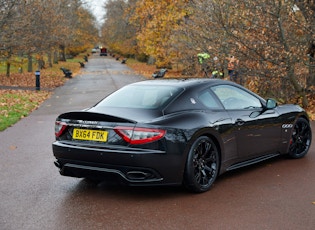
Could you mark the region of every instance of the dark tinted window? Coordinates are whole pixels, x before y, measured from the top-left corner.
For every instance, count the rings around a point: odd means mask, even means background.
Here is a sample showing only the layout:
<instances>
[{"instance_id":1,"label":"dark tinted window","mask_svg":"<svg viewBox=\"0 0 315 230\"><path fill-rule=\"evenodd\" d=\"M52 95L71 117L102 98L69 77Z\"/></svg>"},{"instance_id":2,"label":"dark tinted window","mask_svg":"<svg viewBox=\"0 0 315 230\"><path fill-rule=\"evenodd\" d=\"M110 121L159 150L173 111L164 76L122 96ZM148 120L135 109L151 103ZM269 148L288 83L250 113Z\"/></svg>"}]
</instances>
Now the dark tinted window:
<instances>
[{"instance_id":1,"label":"dark tinted window","mask_svg":"<svg viewBox=\"0 0 315 230\"><path fill-rule=\"evenodd\" d=\"M163 105L179 94L183 90L180 88L162 85L153 85L155 86L147 85L130 85L122 88L107 97L98 104L97 107L110 107L131 108L150 109L154 109L159 107Z\"/></svg>"}]
</instances>

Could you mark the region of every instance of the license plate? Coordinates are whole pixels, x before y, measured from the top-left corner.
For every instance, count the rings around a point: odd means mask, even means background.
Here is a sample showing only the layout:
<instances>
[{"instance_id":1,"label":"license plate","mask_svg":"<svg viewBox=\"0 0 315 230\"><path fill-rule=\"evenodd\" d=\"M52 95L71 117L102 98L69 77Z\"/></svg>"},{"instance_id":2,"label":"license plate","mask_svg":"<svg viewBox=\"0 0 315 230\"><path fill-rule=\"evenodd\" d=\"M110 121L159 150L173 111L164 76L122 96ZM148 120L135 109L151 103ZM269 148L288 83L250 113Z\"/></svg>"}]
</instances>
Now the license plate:
<instances>
[{"instance_id":1,"label":"license plate","mask_svg":"<svg viewBox=\"0 0 315 230\"><path fill-rule=\"evenodd\" d=\"M74 128L73 133L73 139L82 140L96 141L105 142L107 141L108 132L106 131L97 130L81 129Z\"/></svg>"}]
</instances>

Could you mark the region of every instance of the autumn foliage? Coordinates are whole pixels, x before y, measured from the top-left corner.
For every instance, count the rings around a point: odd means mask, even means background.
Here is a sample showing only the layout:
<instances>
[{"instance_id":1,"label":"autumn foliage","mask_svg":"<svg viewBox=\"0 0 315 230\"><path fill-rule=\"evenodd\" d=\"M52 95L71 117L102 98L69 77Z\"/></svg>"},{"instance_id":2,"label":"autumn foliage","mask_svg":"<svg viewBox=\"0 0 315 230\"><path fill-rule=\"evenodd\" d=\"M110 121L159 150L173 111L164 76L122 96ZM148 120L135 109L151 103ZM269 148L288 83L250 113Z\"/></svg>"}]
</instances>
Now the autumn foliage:
<instances>
[{"instance_id":1,"label":"autumn foliage","mask_svg":"<svg viewBox=\"0 0 315 230\"><path fill-rule=\"evenodd\" d=\"M102 39L110 48L114 52L124 56L143 57L150 63L155 63L156 67L181 68L183 73L190 77L197 75L202 76L196 55L200 52L210 53L209 67L212 71L219 66L227 77L227 66L229 56L235 56L239 61L236 70L240 76L239 82L266 97L273 97L284 103L299 103L306 108L311 108L315 82L315 6L314 1L276 0L266 0L260 1L216 0L174 1L165 0L157 1L131 0L127 1L119 0L115 1L111 0L105 6L106 11L105 22L102 28Z\"/></svg>"},{"instance_id":2,"label":"autumn foliage","mask_svg":"<svg viewBox=\"0 0 315 230\"><path fill-rule=\"evenodd\" d=\"M26 115L31 111L37 108L43 101L49 97L51 90L63 84L65 79L59 67L70 68L74 74L80 68L78 63L72 63L68 60L87 50L98 42L98 32L95 18L80 0L29 0L25 1L15 0L2 0L0 3L0 108L0 131ZM41 91L35 91L35 70L40 70L40 85Z\"/></svg>"},{"instance_id":3,"label":"autumn foliage","mask_svg":"<svg viewBox=\"0 0 315 230\"><path fill-rule=\"evenodd\" d=\"M32 68L35 61L39 69L43 66L53 67L59 61L86 51L90 47L98 43L106 46L110 53L147 62L158 68L165 67L187 77L204 77L197 59L197 53L208 53L211 57L206 61L210 72L219 68L224 74L228 80L228 57L233 56L239 60L234 70L238 73L236 81L265 97L274 97L281 103L298 103L308 110L313 110L314 105L315 83L315 2L306 0L263 0L259 1L247 0L159 0L107 0L103 7L105 12L104 21L98 32L98 25L93 15L85 6L85 0L33 0L29 1L3 0L0 4L0 63L7 66L6 76L10 76L12 84L16 84L16 76L9 71L14 66L28 64L28 72L35 72ZM46 82L48 88L54 84L49 77Z\"/></svg>"},{"instance_id":4,"label":"autumn foliage","mask_svg":"<svg viewBox=\"0 0 315 230\"><path fill-rule=\"evenodd\" d=\"M89 10L85 8L83 2L79 0L33 0L29 1L7 0L1 0L0 5L0 64L6 65L6 75L10 76L12 67L27 61L28 65L27 72L33 72L33 62L37 63L39 70L47 66L51 67L59 61L66 61L67 57L72 57L82 52L86 52L88 48L92 47L98 42L98 31L95 18Z\"/></svg>"}]
</instances>

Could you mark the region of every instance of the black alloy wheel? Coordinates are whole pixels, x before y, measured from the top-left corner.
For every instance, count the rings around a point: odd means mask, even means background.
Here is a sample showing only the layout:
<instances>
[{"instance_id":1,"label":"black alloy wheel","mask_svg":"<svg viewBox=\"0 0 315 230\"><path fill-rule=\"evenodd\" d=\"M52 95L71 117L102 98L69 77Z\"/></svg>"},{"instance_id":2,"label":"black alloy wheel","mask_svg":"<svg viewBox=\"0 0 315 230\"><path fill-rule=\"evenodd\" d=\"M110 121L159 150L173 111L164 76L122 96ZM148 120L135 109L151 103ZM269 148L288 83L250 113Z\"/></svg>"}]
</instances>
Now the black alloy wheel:
<instances>
[{"instance_id":1,"label":"black alloy wheel","mask_svg":"<svg viewBox=\"0 0 315 230\"><path fill-rule=\"evenodd\" d=\"M289 153L288 153L290 157L296 159L304 157L307 153L310 147L312 138L312 133L309 122L303 118L299 118L296 122L293 128L292 136L290 142Z\"/></svg>"},{"instance_id":2,"label":"black alloy wheel","mask_svg":"<svg viewBox=\"0 0 315 230\"><path fill-rule=\"evenodd\" d=\"M216 145L210 138L205 136L200 136L202 137L197 138L192 145L188 155L184 177L184 185L191 191L200 193L209 190L213 184L218 174L220 161L219 157L219 153Z\"/></svg>"}]
</instances>

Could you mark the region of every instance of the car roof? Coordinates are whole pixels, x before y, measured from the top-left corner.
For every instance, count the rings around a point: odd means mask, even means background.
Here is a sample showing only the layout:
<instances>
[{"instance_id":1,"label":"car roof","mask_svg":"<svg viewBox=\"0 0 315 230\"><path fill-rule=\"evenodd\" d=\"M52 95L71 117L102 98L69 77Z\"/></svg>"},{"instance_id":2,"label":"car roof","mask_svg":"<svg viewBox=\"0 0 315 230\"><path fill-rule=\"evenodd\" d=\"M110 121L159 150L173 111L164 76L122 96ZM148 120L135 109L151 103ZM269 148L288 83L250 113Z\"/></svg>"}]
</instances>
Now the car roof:
<instances>
[{"instance_id":1,"label":"car roof","mask_svg":"<svg viewBox=\"0 0 315 230\"><path fill-rule=\"evenodd\" d=\"M212 86L223 85L232 85L243 88L241 86L233 82L219 79L195 78L188 79L161 79L147 80L134 83L130 84L130 86L148 86L152 87L157 86L174 87L183 89L181 92L173 97L167 102L159 107L154 108L150 109L122 107L108 106L105 111L102 107L101 102L88 110L92 112L102 113L104 112L109 115L119 117L123 117L128 113L128 119L133 120L137 122L144 122L148 121L153 120L164 115L170 114L178 112L189 111L198 111L208 109L201 103L197 103L195 102L198 97L198 92L202 91Z\"/></svg>"},{"instance_id":2,"label":"car roof","mask_svg":"<svg viewBox=\"0 0 315 230\"><path fill-rule=\"evenodd\" d=\"M147 80L139 82L133 83L135 85L152 85L150 86L157 85L166 85L179 87L186 88L192 87L200 85L206 85L210 86L208 85L225 84L233 83L231 82L219 79L196 78L195 78L191 78L187 79L165 79Z\"/></svg>"}]
</instances>

